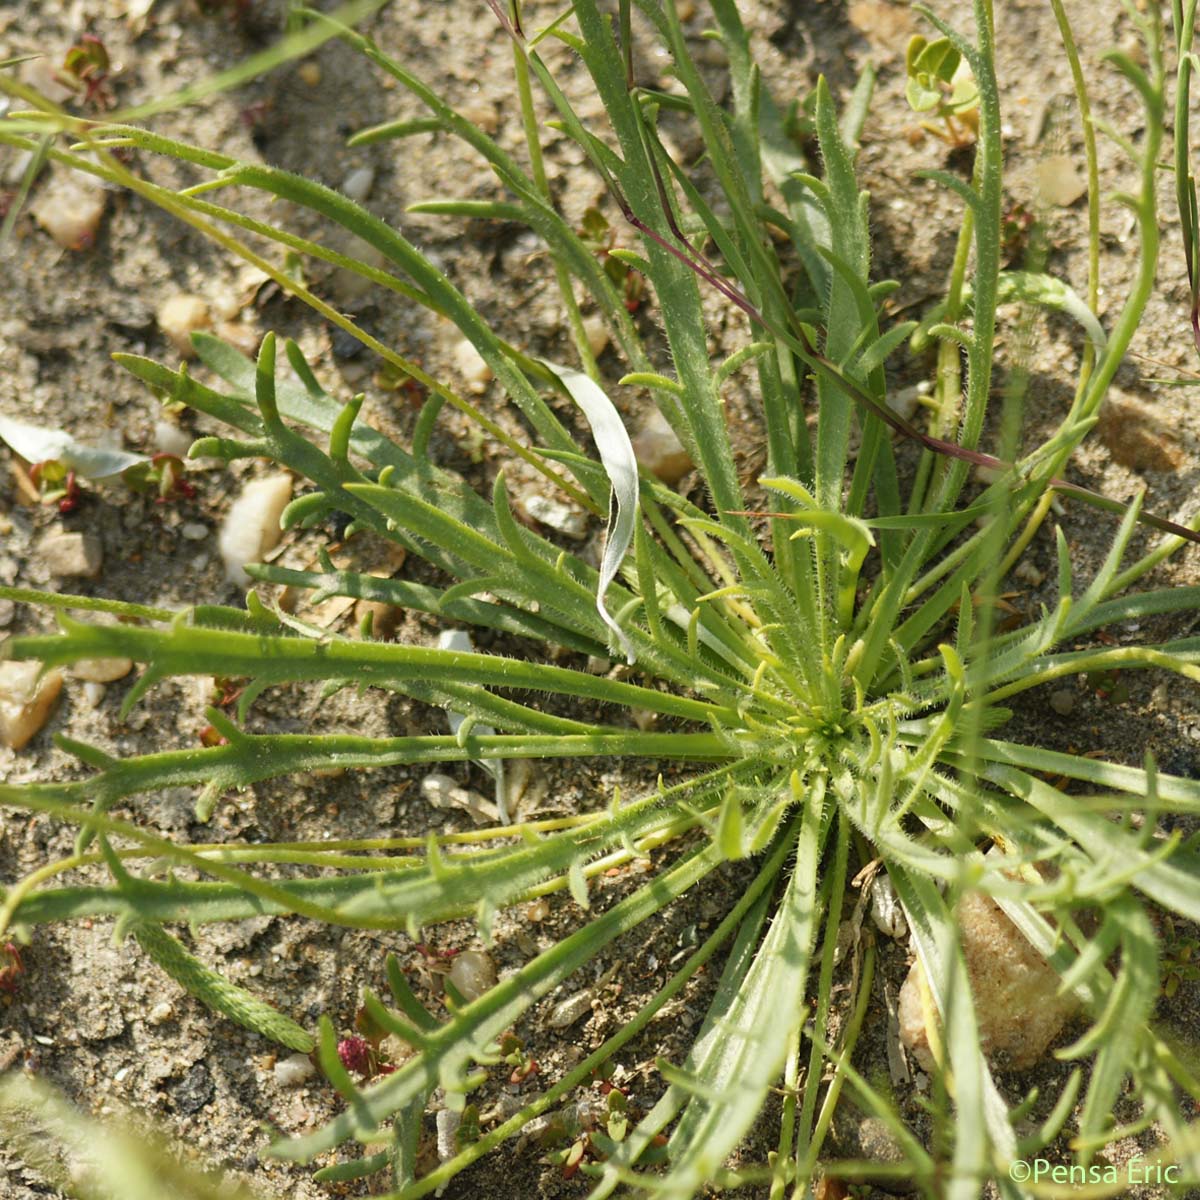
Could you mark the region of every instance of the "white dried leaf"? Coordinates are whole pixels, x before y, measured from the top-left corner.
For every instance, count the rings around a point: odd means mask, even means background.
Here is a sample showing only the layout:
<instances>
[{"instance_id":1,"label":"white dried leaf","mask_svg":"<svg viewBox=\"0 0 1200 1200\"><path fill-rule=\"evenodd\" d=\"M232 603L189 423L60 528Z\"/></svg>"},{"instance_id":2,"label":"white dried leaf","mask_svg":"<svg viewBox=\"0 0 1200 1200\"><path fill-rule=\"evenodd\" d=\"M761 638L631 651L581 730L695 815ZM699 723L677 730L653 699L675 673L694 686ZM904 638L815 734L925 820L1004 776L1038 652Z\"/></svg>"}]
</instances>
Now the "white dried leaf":
<instances>
[{"instance_id":1,"label":"white dried leaf","mask_svg":"<svg viewBox=\"0 0 1200 1200\"><path fill-rule=\"evenodd\" d=\"M78 441L63 429L35 426L0 415L0 436L21 458L32 464L50 461L59 461L85 479L103 479L115 476L132 466L148 461L148 456L110 448L90 446Z\"/></svg>"},{"instance_id":2,"label":"white dried leaf","mask_svg":"<svg viewBox=\"0 0 1200 1200\"><path fill-rule=\"evenodd\" d=\"M583 413L589 425L612 490L607 540L601 564L596 607L606 626L613 631L629 664L635 663L636 655L631 641L609 613L605 601L605 595L633 541L638 509L638 467L631 440L618 411L602 389L587 375L571 368L558 366L543 359L541 363L556 376Z\"/></svg>"}]
</instances>

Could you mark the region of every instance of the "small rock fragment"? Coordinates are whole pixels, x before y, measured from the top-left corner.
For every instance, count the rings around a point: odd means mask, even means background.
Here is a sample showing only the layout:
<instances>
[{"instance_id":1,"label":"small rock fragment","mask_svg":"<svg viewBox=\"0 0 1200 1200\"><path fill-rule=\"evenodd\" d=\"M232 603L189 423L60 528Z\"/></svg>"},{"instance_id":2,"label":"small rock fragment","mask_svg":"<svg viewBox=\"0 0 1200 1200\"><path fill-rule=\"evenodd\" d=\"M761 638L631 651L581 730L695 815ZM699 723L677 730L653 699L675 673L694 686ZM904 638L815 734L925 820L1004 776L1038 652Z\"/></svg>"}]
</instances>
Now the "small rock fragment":
<instances>
[{"instance_id":1,"label":"small rock fragment","mask_svg":"<svg viewBox=\"0 0 1200 1200\"><path fill-rule=\"evenodd\" d=\"M1168 432L1162 417L1147 405L1111 389L1100 411L1097 434L1117 463L1135 471L1175 471L1184 463L1184 454L1175 436Z\"/></svg>"},{"instance_id":2,"label":"small rock fragment","mask_svg":"<svg viewBox=\"0 0 1200 1200\"><path fill-rule=\"evenodd\" d=\"M203 523L199 522L186 522L181 526L180 531L183 538L192 541L200 541L206 539L210 532L209 527Z\"/></svg>"},{"instance_id":3,"label":"small rock fragment","mask_svg":"<svg viewBox=\"0 0 1200 1200\"><path fill-rule=\"evenodd\" d=\"M219 547L229 582L244 586L250 579L243 568L246 564L256 562L277 545L281 536L280 517L292 498L292 476L282 473L248 483L232 505L222 525L219 536Z\"/></svg>"},{"instance_id":4,"label":"small rock fragment","mask_svg":"<svg viewBox=\"0 0 1200 1200\"><path fill-rule=\"evenodd\" d=\"M601 315L596 314L583 318L582 324L589 347L593 356L598 357L609 344L609 333L607 324Z\"/></svg>"},{"instance_id":5,"label":"small rock fragment","mask_svg":"<svg viewBox=\"0 0 1200 1200\"><path fill-rule=\"evenodd\" d=\"M275 1062L273 1069L274 1081L281 1087L299 1087L310 1079L316 1074L316 1070L308 1056L300 1053L296 1053Z\"/></svg>"},{"instance_id":6,"label":"small rock fragment","mask_svg":"<svg viewBox=\"0 0 1200 1200\"><path fill-rule=\"evenodd\" d=\"M966 893L958 905L957 920L978 1023L981 1048L994 1066L1016 1071L1024 1071L1036 1064L1077 1008L1074 994L1058 995L1059 976L990 898L978 893ZM913 964L898 999L901 1040L926 1071L933 1069L921 1000L920 963Z\"/></svg>"},{"instance_id":7,"label":"small rock fragment","mask_svg":"<svg viewBox=\"0 0 1200 1200\"><path fill-rule=\"evenodd\" d=\"M490 956L485 952L468 950L455 955L447 979L468 1002L475 1000L495 985L497 978L496 968Z\"/></svg>"},{"instance_id":8,"label":"small rock fragment","mask_svg":"<svg viewBox=\"0 0 1200 1200\"><path fill-rule=\"evenodd\" d=\"M161 1001L153 1006L147 1015L146 1020L150 1026L159 1026L174 1018L174 1010L172 1004L166 1001Z\"/></svg>"},{"instance_id":9,"label":"small rock fragment","mask_svg":"<svg viewBox=\"0 0 1200 1200\"><path fill-rule=\"evenodd\" d=\"M1049 697L1050 706L1059 716L1068 716L1074 710L1076 699L1074 691L1070 689L1056 689Z\"/></svg>"},{"instance_id":10,"label":"small rock fragment","mask_svg":"<svg viewBox=\"0 0 1200 1200\"><path fill-rule=\"evenodd\" d=\"M0 662L0 743L14 750L21 750L44 725L61 690L63 679L61 671L54 669L39 678L40 664L33 662Z\"/></svg>"},{"instance_id":11,"label":"small rock fragment","mask_svg":"<svg viewBox=\"0 0 1200 1200\"><path fill-rule=\"evenodd\" d=\"M94 710L99 708L103 701L106 694L106 686L101 683L86 681L82 686L84 700L88 707Z\"/></svg>"},{"instance_id":12,"label":"small rock fragment","mask_svg":"<svg viewBox=\"0 0 1200 1200\"><path fill-rule=\"evenodd\" d=\"M210 329L212 323L208 303L203 297L182 293L168 298L158 310L156 319L160 329L184 359L196 358L196 353L189 336L196 331Z\"/></svg>"},{"instance_id":13,"label":"small rock fragment","mask_svg":"<svg viewBox=\"0 0 1200 1200\"><path fill-rule=\"evenodd\" d=\"M641 466L669 486L673 486L691 469L693 464L679 439L659 410L655 408L649 411L640 428L631 439L636 459Z\"/></svg>"},{"instance_id":14,"label":"small rock fragment","mask_svg":"<svg viewBox=\"0 0 1200 1200\"><path fill-rule=\"evenodd\" d=\"M13 601L5 599L0 599L0 628L6 628L10 626L15 616L15 605Z\"/></svg>"},{"instance_id":15,"label":"small rock fragment","mask_svg":"<svg viewBox=\"0 0 1200 1200\"><path fill-rule=\"evenodd\" d=\"M192 436L172 422L161 418L154 424L154 440L156 448L160 453L169 454L182 458L186 457L192 442Z\"/></svg>"},{"instance_id":16,"label":"small rock fragment","mask_svg":"<svg viewBox=\"0 0 1200 1200\"><path fill-rule=\"evenodd\" d=\"M99 575L103 562L103 554L100 540L93 535L75 532L54 532L43 538L38 547L38 553L45 567L58 578L86 577L93 578Z\"/></svg>"},{"instance_id":17,"label":"small rock fragment","mask_svg":"<svg viewBox=\"0 0 1200 1200\"><path fill-rule=\"evenodd\" d=\"M315 88L320 84L322 77L322 71L320 65L315 61L306 61L299 66L297 73L302 82L310 88Z\"/></svg>"},{"instance_id":18,"label":"small rock fragment","mask_svg":"<svg viewBox=\"0 0 1200 1200\"><path fill-rule=\"evenodd\" d=\"M365 201L369 195L375 179L376 173L374 166L366 165L350 171L342 182L342 190L347 197L356 202Z\"/></svg>"},{"instance_id":19,"label":"small rock fragment","mask_svg":"<svg viewBox=\"0 0 1200 1200\"><path fill-rule=\"evenodd\" d=\"M556 1004L548 1017L547 1024L553 1028L565 1028L573 1024L591 1010L593 1001L590 991L585 989L570 996Z\"/></svg>"},{"instance_id":20,"label":"small rock fragment","mask_svg":"<svg viewBox=\"0 0 1200 1200\"><path fill-rule=\"evenodd\" d=\"M1036 173L1036 186L1039 197L1044 203L1061 207L1069 207L1087 193L1087 182L1074 159L1068 155L1052 155L1042 160L1038 165Z\"/></svg>"},{"instance_id":21,"label":"small rock fragment","mask_svg":"<svg viewBox=\"0 0 1200 1200\"><path fill-rule=\"evenodd\" d=\"M434 808L443 808L450 807L454 804L453 797L455 791L462 790L454 778L442 773L433 773L424 777L421 782L420 788L423 799Z\"/></svg>"},{"instance_id":22,"label":"small rock fragment","mask_svg":"<svg viewBox=\"0 0 1200 1200\"><path fill-rule=\"evenodd\" d=\"M587 515L568 504L553 498L543 496L539 493L533 493L520 497L520 506L529 518L576 540L584 538L587 533Z\"/></svg>"},{"instance_id":23,"label":"small rock fragment","mask_svg":"<svg viewBox=\"0 0 1200 1200\"><path fill-rule=\"evenodd\" d=\"M529 903L526 909L526 916L530 922L539 923L547 919L550 913L550 906L548 901L543 896Z\"/></svg>"},{"instance_id":24,"label":"small rock fragment","mask_svg":"<svg viewBox=\"0 0 1200 1200\"><path fill-rule=\"evenodd\" d=\"M467 389L474 394L482 394L493 376L493 371L473 344L465 338L458 343L453 352L454 367L466 383Z\"/></svg>"},{"instance_id":25,"label":"small rock fragment","mask_svg":"<svg viewBox=\"0 0 1200 1200\"><path fill-rule=\"evenodd\" d=\"M77 679L88 682L102 684L117 681L132 671L133 663L132 659L124 657L80 659L69 668L69 674Z\"/></svg>"},{"instance_id":26,"label":"small rock fragment","mask_svg":"<svg viewBox=\"0 0 1200 1200\"><path fill-rule=\"evenodd\" d=\"M71 250L83 250L92 246L106 205L106 193L99 185L72 172L54 171L30 209L37 224L50 235L59 246Z\"/></svg>"}]
</instances>

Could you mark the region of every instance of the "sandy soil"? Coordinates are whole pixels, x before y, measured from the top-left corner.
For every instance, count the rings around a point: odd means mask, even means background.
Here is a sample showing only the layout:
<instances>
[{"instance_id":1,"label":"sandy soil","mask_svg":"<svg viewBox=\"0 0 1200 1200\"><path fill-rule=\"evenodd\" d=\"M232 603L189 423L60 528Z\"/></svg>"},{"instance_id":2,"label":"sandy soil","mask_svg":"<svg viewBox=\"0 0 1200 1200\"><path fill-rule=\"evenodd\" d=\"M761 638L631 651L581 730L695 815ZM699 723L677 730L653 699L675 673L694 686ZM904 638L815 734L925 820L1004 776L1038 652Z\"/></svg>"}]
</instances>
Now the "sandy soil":
<instances>
[{"instance_id":1,"label":"sandy soil","mask_svg":"<svg viewBox=\"0 0 1200 1200\"><path fill-rule=\"evenodd\" d=\"M118 350L177 360L154 320L160 300L177 291L201 294L248 346L268 328L297 337L335 395L365 390L370 419L406 438L416 412L356 347L190 231L139 200L113 193L94 247L67 253L23 215L0 262L0 414L67 428L80 439L152 452L159 404L107 357ZM206 1013L127 944L113 945L109 922L39 929L16 997L0 1000L0 1064L36 1071L101 1116L127 1105L153 1116L195 1156L250 1180L265 1194L306 1199L329 1194L298 1169L264 1159L264 1125L298 1133L338 1111L337 1095L316 1081L298 1089L278 1086L265 1042ZM362 166L375 170L368 205L426 248L508 339L537 353L567 353L551 269L536 241L518 228L405 215L405 205L431 197L493 197L498 185L467 155L440 135L347 151L347 134L418 107L338 44L241 89L155 121L163 132L342 183ZM842 96L867 60L880 71L859 165L872 194L878 274L904 280L897 304L917 311L942 292L960 219L951 200L914 171L963 163L932 137L919 138L903 95L903 49L920 19L901 3L747 0L741 6L777 97L803 95L823 70ZM178 608L196 599L234 601L215 549L215 532L240 477L262 472L261 463L195 473L196 499L166 508L119 488L90 489L70 517L24 504L0 449L0 582L54 587L40 544L53 528L93 532L105 549L101 576L69 587ZM1164 255L1155 296L1115 390L1126 415L1076 457L1073 479L1118 498L1145 487L1147 509L1190 516L1200 461L1200 422L1185 390L1152 382L1195 366L1186 334L1186 277L1172 201L1163 202ZM0 58L39 51L56 60L83 30L100 35L120 69L112 88L121 104L140 102L205 77L269 43L278 29L277 5L253 4L248 22L198 14L193 0L158 0L143 31L131 32L116 0L11 0L0 8ZM1049 7L1026 0L996 0L1010 196L1038 217L1047 235L1047 270L1086 289L1085 202L1059 208L1038 201L1037 172L1055 154L1082 162L1082 141ZM210 826L196 825L186 789L120 810L152 828L194 840L348 837L470 826L467 814L427 808L416 785L424 772L394 769L373 777L313 778L261 787L223 802ZM387 950L418 975L427 961L410 939L318 930L300 921L267 919L197 931L193 943L203 958L309 1024L324 1011L348 1029L363 985L381 988ZM523 143L505 40L484 5L395 0L371 25L375 36L516 152ZM1200 774L1200 721L1194 692L1176 680L1147 675L1127 679L1129 697L1113 702L1079 684L1069 714L1036 693L1008 733L1139 763L1147 747L1173 772ZM663 979L667 963L720 917L743 876L730 867L681 910L651 923L651 940L614 948L568 989L593 988L593 1009L565 1034L545 1024L552 996L523 1033L548 1080L613 1031ZM81 767L49 741L59 731L122 754L196 744L206 689L168 682L121 722L117 719L127 680L113 684L95 706L73 681L48 727L21 753L0 752L0 776L13 780L77 778ZM278 729L343 728L371 734L442 731L443 714L393 696L345 693L328 702L282 689L255 705L253 725ZM1083 339L1068 322L1039 316L1024 347L1008 310L1003 361L1029 368L1028 437L1049 425L1068 400ZM354 295L345 280L314 266L310 275L323 295L359 312L366 328L435 371L453 372L454 330L377 292ZM1096 109L1124 130L1139 122L1135 101L1098 56L1133 37L1118 0L1095 0L1072 13ZM527 1143L508 1147L456 1181L447 1197L584 1195ZM659 1091L654 1056L680 1057L703 1012L708 984L702 979L622 1057L636 1102L648 1107ZM536 768L527 812L557 813L602 804L615 782L634 790L642 781L603 768ZM70 850L74 835L48 819L6 812L0 820L0 878L11 880ZM557 902L542 922L519 911L497 925L498 968L516 967L573 926L571 902ZM433 445L439 460L486 486L503 465L521 487L523 472L447 416ZM904 943L883 943L881 980L859 1068L886 1081L885 990L894 996L909 962ZM551 137L549 160L555 195L573 221L604 195L569 142ZM1116 309L1129 283L1135 248L1126 211L1107 205L1103 216L1103 301ZM1093 512L1067 506L1060 519L1084 576L1114 528ZM1036 573L1012 580L1013 605L1031 611L1052 595L1053 539L1047 527L1030 550ZM733 390L729 402L748 479L761 463L752 394ZM1199 1027L1196 986L1185 982L1159 1015L1190 1046ZM745 324L715 296L709 298L714 353L741 343ZM1053 1095L1069 1068L1050 1059L1029 1075L1001 1080L1013 1100L1035 1083ZM0 1197L46 1195L0 1147ZM465 922L426 932L438 953L477 946L475 927ZM557 63L585 115L599 111L577 66L563 53ZM1133 642L1181 635L1188 617L1113 632ZM1101 141L1104 190L1129 184L1119 151ZM1159 571L1159 584L1198 582L1195 551ZM159 182L184 183L179 167L146 157L135 165ZM897 358L897 387L929 377L930 361ZM19 608L9 630L48 628L48 616ZM920 1090L912 1085L896 1097L920 1131ZM410 616L398 636L430 641L435 625ZM636 426L649 401L629 393L619 398ZM492 394L484 402L516 434L519 420ZM13 188L14 156L0 151L0 187ZM744 1160L762 1161L770 1143L752 1137ZM720 51L704 42L706 69L719 79ZM610 351L601 363L612 381L623 371ZM700 3L689 25L699 35L707 17ZM189 414L182 421L189 435L209 430ZM462 769L458 777L484 790L484 777ZM199 523L210 531L194 541L182 529ZM302 233L314 228L302 214L288 214ZM531 3L533 22L557 6ZM287 547L302 561L312 540Z\"/></svg>"}]
</instances>

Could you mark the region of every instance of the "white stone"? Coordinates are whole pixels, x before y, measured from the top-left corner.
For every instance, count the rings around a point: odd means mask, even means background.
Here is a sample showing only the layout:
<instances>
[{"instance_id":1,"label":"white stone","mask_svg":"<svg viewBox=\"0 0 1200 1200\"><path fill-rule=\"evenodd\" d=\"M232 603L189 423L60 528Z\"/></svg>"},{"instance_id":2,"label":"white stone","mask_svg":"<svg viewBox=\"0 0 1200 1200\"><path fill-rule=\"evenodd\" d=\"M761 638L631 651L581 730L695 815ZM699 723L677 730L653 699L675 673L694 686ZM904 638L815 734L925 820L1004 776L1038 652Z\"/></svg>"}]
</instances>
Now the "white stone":
<instances>
[{"instance_id":1,"label":"white stone","mask_svg":"<svg viewBox=\"0 0 1200 1200\"><path fill-rule=\"evenodd\" d=\"M653 407L647 414L640 428L631 439L635 455L639 465L669 486L674 486L693 465L681 442L659 410Z\"/></svg>"},{"instance_id":2,"label":"white stone","mask_svg":"<svg viewBox=\"0 0 1200 1200\"><path fill-rule=\"evenodd\" d=\"M161 418L154 424L154 440L156 448L160 453L170 454L182 458L186 457L192 441L191 435L172 422Z\"/></svg>"},{"instance_id":3,"label":"white stone","mask_svg":"<svg viewBox=\"0 0 1200 1200\"><path fill-rule=\"evenodd\" d=\"M89 179L72 172L54 171L30 209L37 224L50 235L59 246L71 250L83 250L92 247L106 204L106 195L103 189Z\"/></svg>"},{"instance_id":4,"label":"white stone","mask_svg":"<svg viewBox=\"0 0 1200 1200\"><path fill-rule=\"evenodd\" d=\"M275 1062L273 1069L274 1081L281 1087L297 1087L302 1085L316 1074L316 1070L309 1058L305 1054L296 1053Z\"/></svg>"},{"instance_id":5,"label":"white stone","mask_svg":"<svg viewBox=\"0 0 1200 1200\"><path fill-rule=\"evenodd\" d=\"M58 578L86 577L93 578L99 575L103 562L102 546L98 538L93 535L75 532L54 532L47 535L38 545L37 552L46 568Z\"/></svg>"},{"instance_id":6,"label":"white stone","mask_svg":"<svg viewBox=\"0 0 1200 1200\"><path fill-rule=\"evenodd\" d=\"M349 172L342 183L342 190L347 197L356 202L365 201L369 195L375 179L376 172L374 167L367 165L355 169Z\"/></svg>"},{"instance_id":7,"label":"white stone","mask_svg":"<svg viewBox=\"0 0 1200 1200\"><path fill-rule=\"evenodd\" d=\"M525 513L529 518L576 540L584 538L587 533L587 514L582 512L563 502L537 493L522 496L520 503Z\"/></svg>"},{"instance_id":8,"label":"white stone","mask_svg":"<svg viewBox=\"0 0 1200 1200\"><path fill-rule=\"evenodd\" d=\"M200 541L206 538L211 531L207 525L199 522L187 522L182 525L180 532L183 538L193 541Z\"/></svg>"},{"instance_id":9,"label":"white stone","mask_svg":"<svg viewBox=\"0 0 1200 1200\"><path fill-rule=\"evenodd\" d=\"M40 663L10 661L0 663L0 744L19 751L33 738L46 722L61 691L63 675L58 669L50 670L39 678Z\"/></svg>"},{"instance_id":10,"label":"white stone","mask_svg":"<svg viewBox=\"0 0 1200 1200\"><path fill-rule=\"evenodd\" d=\"M197 356L190 339L191 332L210 329L212 322L207 300L199 296L183 293L170 297L159 307L156 318L160 329L183 358L191 359Z\"/></svg>"},{"instance_id":11,"label":"white stone","mask_svg":"<svg viewBox=\"0 0 1200 1200\"><path fill-rule=\"evenodd\" d=\"M463 339L455 347L453 357L455 368L466 384L467 390L475 394L482 394L493 376L493 371L473 344L468 339Z\"/></svg>"},{"instance_id":12,"label":"white stone","mask_svg":"<svg viewBox=\"0 0 1200 1200\"><path fill-rule=\"evenodd\" d=\"M152 1026L159 1026L174 1018L174 1010L172 1004L166 1001L161 1001L153 1006L147 1015L146 1020Z\"/></svg>"},{"instance_id":13,"label":"white stone","mask_svg":"<svg viewBox=\"0 0 1200 1200\"><path fill-rule=\"evenodd\" d=\"M83 659L72 664L68 671L70 675L80 680L92 683L105 684L121 679L131 671L133 666L132 659L124 657Z\"/></svg>"},{"instance_id":14,"label":"white stone","mask_svg":"<svg viewBox=\"0 0 1200 1200\"><path fill-rule=\"evenodd\" d=\"M256 562L277 545L281 536L280 519L292 496L293 481L290 475L281 473L248 483L231 506L220 530L219 547L229 582L244 586L250 579L244 569L246 564Z\"/></svg>"},{"instance_id":15,"label":"white stone","mask_svg":"<svg viewBox=\"0 0 1200 1200\"><path fill-rule=\"evenodd\" d=\"M495 985L497 978L495 965L491 957L486 952L468 950L457 954L452 961L447 979L468 1002L475 1000Z\"/></svg>"}]
</instances>

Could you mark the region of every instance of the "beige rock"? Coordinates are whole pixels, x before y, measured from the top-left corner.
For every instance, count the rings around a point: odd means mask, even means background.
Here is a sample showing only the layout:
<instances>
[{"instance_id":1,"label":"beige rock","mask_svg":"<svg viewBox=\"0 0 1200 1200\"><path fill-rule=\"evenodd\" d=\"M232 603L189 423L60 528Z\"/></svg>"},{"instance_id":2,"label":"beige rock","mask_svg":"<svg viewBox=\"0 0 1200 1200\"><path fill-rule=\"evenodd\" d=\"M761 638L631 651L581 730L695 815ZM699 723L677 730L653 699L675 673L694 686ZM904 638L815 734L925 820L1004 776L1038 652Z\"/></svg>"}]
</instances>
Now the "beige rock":
<instances>
[{"instance_id":1,"label":"beige rock","mask_svg":"<svg viewBox=\"0 0 1200 1200\"><path fill-rule=\"evenodd\" d=\"M31 740L47 721L61 690L63 679L62 673L56 668L39 677L40 664L33 662L0 662L0 744L19 751Z\"/></svg>"},{"instance_id":2,"label":"beige rock","mask_svg":"<svg viewBox=\"0 0 1200 1200\"><path fill-rule=\"evenodd\" d=\"M675 484L693 465L684 447L659 410L655 407L649 411L640 428L631 439L635 455L639 464L669 486Z\"/></svg>"},{"instance_id":3,"label":"beige rock","mask_svg":"<svg viewBox=\"0 0 1200 1200\"><path fill-rule=\"evenodd\" d=\"M83 250L92 247L106 204L106 193L101 187L88 178L72 172L54 171L30 209L37 224L50 235L59 246L71 250Z\"/></svg>"},{"instance_id":4,"label":"beige rock","mask_svg":"<svg viewBox=\"0 0 1200 1200\"><path fill-rule=\"evenodd\" d=\"M494 986L497 980L496 968L490 956L485 952L468 950L457 954L452 962L448 977L449 982L468 1002L476 999Z\"/></svg>"},{"instance_id":5,"label":"beige rock","mask_svg":"<svg viewBox=\"0 0 1200 1200\"><path fill-rule=\"evenodd\" d=\"M1069 207L1087 193L1087 182L1074 158L1067 155L1052 155L1042 160L1038 165L1036 173L1036 185L1039 198L1045 203L1061 207Z\"/></svg>"},{"instance_id":6,"label":"beige rock","mask_svg":"<svg viewBox=\"0 0 1200 1200\"><path fill-rule=\"evenodd\" d=\"M292 496L293 481L290 475L282 473L250 482L233 503L222 525L219 536L219 547L229 581L243 586L250 579L243 568L246 564L256 562L277 545L281 536L280 518Z\"/></svg>"},{"instance_id":7,"label":"beige rock","mask_svg":"<svg viewBox=\"0 0 1200 1200\"><path fill-rule=\"evenodd\" d=\"M76 532L54 532L42 539L38 546L38 554L46 568L58 578L95 577L99 575L104 560L100 541L93 535Z\"/></svg>"},{"instance_id":8,"label":"beige rock","mask_svg":"<svg viewBox=\"0 0 1200 1200\"><path fill-rule=\"evenodd\" d=\"M1101 409L1096 433L1117 463L1135 471L1175 471L1184 463L1184 454L1176 438L1168 429L1166 421L1148 405L1111 389Z\"/></svg>"},{"instance_id":9,"label":"beige rock","mask_svg":"<svg viewBox=\"0 0 1200 1200\"><path fill-rule=\"evenodd\" d=\"M133 662L130 658L119 657L113 658L83 659L76 662L69 668L69 674L80 680L102 684L116 681L124 677L132 670Z\"/></svg>"},{"instance_id":10,"label":"beige rock","mask_svg":"<svg viewBox=\"0 0 1200 1200\"><path fill-rule=\"evenodd\" d=\"M1024 1071L1036 1064L1079 1006L1073 995L1058 996L1059 977L990 898L970 892L961 899L957 912L962 946L973 995L982 1049L992 1065L1000 1069ZM933 1067L921 998L920 963L913 964L899 996L899 1017L901 1040L927 1071Z\"/></svg>"},{"instance_id":11,"label":"beige rock","mask_svg":"<svg viewBox=\"0 0 1200 1200\"><path fill-rule=\"evenodd\" d=\"M453 354L455 368L466 384L467 390L474 394L482 394L493 376L493 371L473 344L468 339L462 339L455 347Z\"/></svg>"},{"instance_id":12,"label":"beige rock","mask_svg":"<svg viewBox=\"0 0 1200 1200\"><path fill-rule=\"evenodd\" d=\"M161 330L183 358L191 359L197 356L190 339L191 332L210 329L212 322L207 301L202 297L185 293L181 293L168 298L158 309L157 322Z\"/></svg>"}]
</instances>

